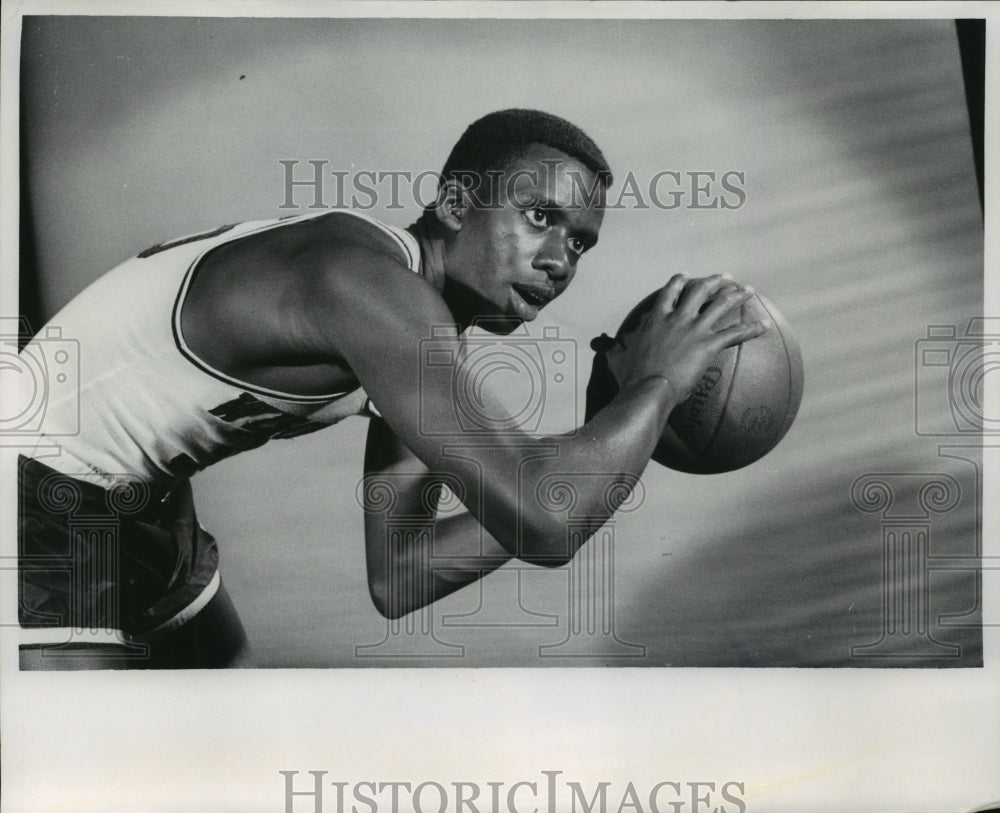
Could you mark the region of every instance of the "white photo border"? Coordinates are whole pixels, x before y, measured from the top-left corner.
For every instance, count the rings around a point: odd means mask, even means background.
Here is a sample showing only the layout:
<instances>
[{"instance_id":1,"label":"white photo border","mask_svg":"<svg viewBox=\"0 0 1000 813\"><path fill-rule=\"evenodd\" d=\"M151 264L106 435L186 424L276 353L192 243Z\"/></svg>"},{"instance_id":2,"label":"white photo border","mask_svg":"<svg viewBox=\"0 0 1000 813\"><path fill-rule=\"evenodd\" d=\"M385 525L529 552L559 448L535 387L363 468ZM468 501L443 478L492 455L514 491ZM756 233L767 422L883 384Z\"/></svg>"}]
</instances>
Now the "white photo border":
<instances>
[{"instance_id":1,"label":"white photo border","mask_svg":"<svg viewBox=\"0 0 1000 813\"><path fill-rule=\"evenodd\" d=\"M312 811L306 794L287 807L285 771L297 771L295 790L308 790L311 771L325 771L323 782L346 782L348 794L360 782L503 783L503 795L520 781L543 787L549 770L588 789L610 782L615 811L630 781L642 797L656 782L677 782L698 797L698 783L741 783L740 797L748 811L970 811L1000 800L1000 628L985 626L983 669L944 670L572 669L278 670L165 673L19 673L16 638L2 630L3 810L7 813L72 809L79 811ZM0 203L4 316L13 313L16 300L18 177L17 155L19 35L22 16L32 14L235 16L695 18L987 18L986 144L998 143L1000 9L988 3L606 3L546 2L542 3L106 2L11 2L3 5L2 184ZM4 552L12 551L7 519L16 515L11 450L3 449ZM983 521L984 555L1000 556L1000 527L995 502L986 501ZM995 153L986 151L986 212L1000 211ZM985 223L985 269L1000 268L996 215ZM984 313L1000 313L997 274L986 274ZM548 811L544 793L520 786L526 810ZM997 466L986 456L984 494L1000 494ZM3 600L9 606L16 595L16 573L0 572ZM1000 618L1000 595L984 596L984 619ZM335 811L335 785L328 784L323 811ZM683 811L712 809L687 797ZM423 809L438 810L431 786ZM995 386L987 393L995 413L1000 396Z\"/></svg>"}]
</instances>

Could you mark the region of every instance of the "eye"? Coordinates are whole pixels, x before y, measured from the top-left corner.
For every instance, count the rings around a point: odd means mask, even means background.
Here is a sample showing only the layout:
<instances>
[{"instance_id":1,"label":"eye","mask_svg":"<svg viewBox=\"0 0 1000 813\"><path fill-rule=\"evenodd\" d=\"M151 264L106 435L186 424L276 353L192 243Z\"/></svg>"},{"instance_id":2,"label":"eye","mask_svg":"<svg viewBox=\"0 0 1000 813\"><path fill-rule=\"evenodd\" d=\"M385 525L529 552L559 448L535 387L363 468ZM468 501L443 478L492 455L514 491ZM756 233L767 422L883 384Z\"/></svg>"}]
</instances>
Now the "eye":
<instances>
[{"instance_id":1,"label":"eye","mask_svg":"<svg viewBox=\"0 0 1000 813\"><path fill-rule=\"evenodd\" d=\"M525 215L531 224L539 228L546 228L549 224L549 217L546 211L537 207L535 207L526 211Z\"/></svg>"},{"instance_id":2,"label":"eye","mask_svg":"<svg viewBox=\"0 0 1000 813\"><path fill-rule=\"evenodd\" d=\"M578 256L582 256L587 250L587 246L585 242L578 238L571 238L569 242L570 250Z\"/></svg>"}]
</instances>

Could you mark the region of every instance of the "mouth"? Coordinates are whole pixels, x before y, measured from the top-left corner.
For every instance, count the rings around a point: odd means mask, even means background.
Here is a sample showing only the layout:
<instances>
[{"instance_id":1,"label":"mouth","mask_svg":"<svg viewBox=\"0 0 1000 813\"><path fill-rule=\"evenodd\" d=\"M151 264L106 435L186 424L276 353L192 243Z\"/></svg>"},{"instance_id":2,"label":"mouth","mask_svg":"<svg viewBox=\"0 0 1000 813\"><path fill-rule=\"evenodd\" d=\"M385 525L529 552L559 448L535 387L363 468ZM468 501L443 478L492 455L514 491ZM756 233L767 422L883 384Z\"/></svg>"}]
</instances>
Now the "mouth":
<instances>
[{"instance_id":1,"label":"mouth","mask_svg":"<svg viewBox=\"0 0 1000 813\"><path fill-rule=\"evenodd\" d=\"M546 306L554 297L554 292L549 288L542 286L518 284L513 284L512 287L519 297L532 307L536 309L540 309Z\"/></svg>"}]
</instances>

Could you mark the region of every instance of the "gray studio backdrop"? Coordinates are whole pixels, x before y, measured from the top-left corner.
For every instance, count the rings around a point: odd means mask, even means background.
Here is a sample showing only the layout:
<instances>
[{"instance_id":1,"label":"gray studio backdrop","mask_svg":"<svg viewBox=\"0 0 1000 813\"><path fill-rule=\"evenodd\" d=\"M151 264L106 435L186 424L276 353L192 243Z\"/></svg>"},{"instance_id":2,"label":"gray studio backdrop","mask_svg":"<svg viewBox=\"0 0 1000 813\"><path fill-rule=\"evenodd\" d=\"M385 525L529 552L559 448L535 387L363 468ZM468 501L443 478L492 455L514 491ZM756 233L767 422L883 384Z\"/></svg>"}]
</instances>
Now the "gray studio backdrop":
<instances>
[{"instance_id":1,"label":"gray studio backdrop","mask_svg":"<svg viewBox=\"0 0 1000 813\"><path fill-rule=\"evenodd\" d=\"M375 612L366 594L361 511L356 499L365 426L361 419L234 458L194 478L200 519L220 540L224 575L263 666L976 666L982 658L975 556L979 540L975 419L954 406L975 408L975 382L956 366L982 343L965 332L982 307L982 230L956 35L949 21L591 21L267 20L35 17L24 19L22 98L26 196L42 315L48 319L81 288L121 260L157 242L226 223L305 211L315 200L309 186L286 186L288 168L302 181L322 162L324 206L336 205L335 173L436 171L467 122L493 109L518 105L546 109L578 122L600 143L617 174L616 198L631 173L637 189L607 214L600 244L585 260L574 286L531 331L537 341L559 341L577 362L576 388L553 389L545 419L570 427L590 367L589 337L615 328L634 303L677 271L700 275L727 271L745 279L777 303L800 337L806 372L805 396L796 424L774 453L740 473L693 477L650 465L636 500L565 569L510 566L422 612L389 624ZM396 209L383 183L371 213L397 226L409 224L419 209L404 182ZM660 206L648 193L655 176Z\"/></svg>"}]
</instances>

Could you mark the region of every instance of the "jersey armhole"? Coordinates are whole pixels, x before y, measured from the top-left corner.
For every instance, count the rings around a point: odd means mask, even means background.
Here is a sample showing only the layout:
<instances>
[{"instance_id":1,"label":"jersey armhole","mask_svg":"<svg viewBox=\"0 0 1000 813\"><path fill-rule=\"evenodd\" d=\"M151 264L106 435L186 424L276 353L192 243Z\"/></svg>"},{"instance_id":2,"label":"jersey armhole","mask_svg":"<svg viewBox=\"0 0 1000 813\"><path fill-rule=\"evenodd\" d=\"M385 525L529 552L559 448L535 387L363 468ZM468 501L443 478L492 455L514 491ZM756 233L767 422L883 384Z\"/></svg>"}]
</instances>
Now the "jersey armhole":
<instances>
[{"instance_id":1,"label":"jersey armhole","mask_svg":"<svg viewBox=\"0 0 1000 813\"><path fill-rule=\"evenodd\" d=\"M199 357L186 343L181 326L182 310L192 283L206 258L217 249L239 239L280 227L330 214L334 212L313 212L297 217L287 217L264 223L246 231L230 233L236 227L230 226L198 236L194 239L206 239L226 233L226 238L208 247L194 258L185 274L175 299L171 317L171 325L175 346L184 358L203 372L225 383L250 393L293 402L308 403L324 403L346 396L349 392L315 395L304 395L288 393L248 383L218 370ZM383 224L367 214L348 210L338 210L334 213L351 215L370 223L392 239L399 249L408 269L419 275L420 258L419 247L415 237L405 230ZM193 240L187 238L174 245L182 245ZM382 415L372 406L372 412L377 418ZM365 411L369 412L370 400L365 403ZM162 251L175 246L165 244Z\"/></svg>"}]
</instances>

